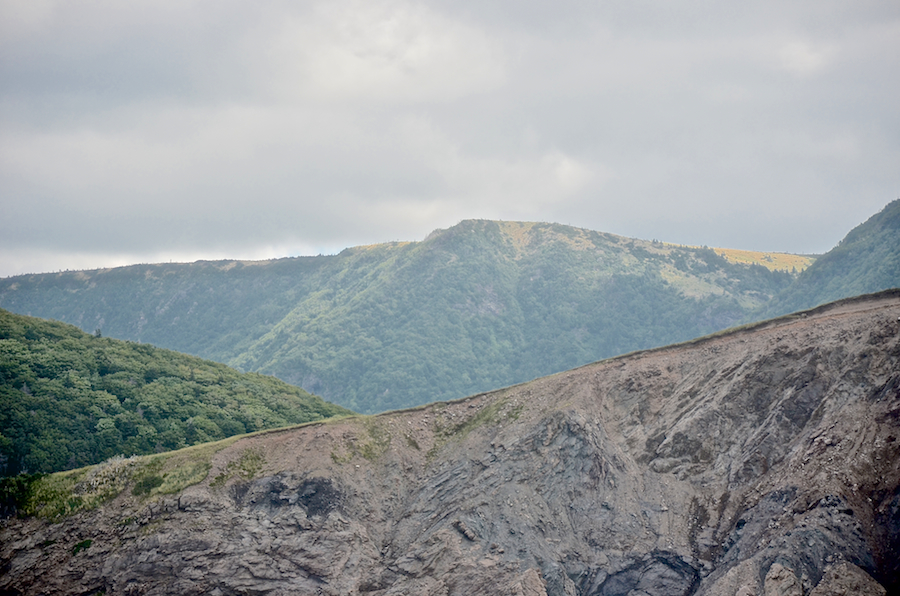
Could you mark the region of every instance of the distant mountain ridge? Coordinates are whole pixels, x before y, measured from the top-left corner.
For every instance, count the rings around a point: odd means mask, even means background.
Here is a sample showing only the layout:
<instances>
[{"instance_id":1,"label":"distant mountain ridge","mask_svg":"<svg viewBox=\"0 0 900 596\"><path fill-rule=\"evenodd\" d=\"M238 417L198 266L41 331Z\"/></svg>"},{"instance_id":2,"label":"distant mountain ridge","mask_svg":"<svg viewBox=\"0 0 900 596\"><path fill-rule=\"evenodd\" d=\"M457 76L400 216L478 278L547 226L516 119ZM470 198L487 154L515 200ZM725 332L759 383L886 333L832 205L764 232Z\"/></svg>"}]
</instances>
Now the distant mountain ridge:
<instances>
[{"instance_id":1,"label":"distant mountain ridge","mask_svg":"<svg viewBox=\"0 0 900 596\"><path fill-rule=\"evenodd\" d=\"M712 250L650 242L556 224L467 220L449 229L435 231L426 240L350 248L334 256L306 257L251 263L231 261L143 265L104 270L21 276L0 280L0 306L17 312L62 320L115 337L151 343L276 376L359 412L375 412L456 397L520 382L625 352L691 339L739 323L792 282L790 274L728 262Z\"/></svg>"},{"instance_id":2,"label":"distant mountain ridge","mask_svg":"<svg viewBox=\"0 0 900 596\"><path fill-rule=\"evenodd\" d=\"M226 261L128 266L114 269L20 276L0 280L0 308L73 323L90 332L99 328L105 335L149 343L276 376L353 410L370 413L459 397L528 380L626 352L683 341L733 326L811 307L835 299L900 286L900 201L895 201L853 231L836 247L804 269L803 262L778 257L780 263L800 263L798 275L728 260L765 259L766 253L749 255L743 251L702 248L639 240L557 224L467 220L418 242L398 242L349 248L337 255L254 262Z\"/></svg>"}]
</instances>

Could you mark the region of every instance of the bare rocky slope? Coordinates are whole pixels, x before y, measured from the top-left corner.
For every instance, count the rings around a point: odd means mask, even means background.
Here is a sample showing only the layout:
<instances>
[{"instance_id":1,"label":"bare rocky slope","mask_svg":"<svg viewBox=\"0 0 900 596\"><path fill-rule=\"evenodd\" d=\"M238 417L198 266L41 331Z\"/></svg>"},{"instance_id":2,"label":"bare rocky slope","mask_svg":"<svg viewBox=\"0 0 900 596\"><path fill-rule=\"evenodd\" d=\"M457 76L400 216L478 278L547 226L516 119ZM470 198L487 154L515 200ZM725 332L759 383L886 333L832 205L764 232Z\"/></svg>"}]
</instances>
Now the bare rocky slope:
<instances>
[{"instance_id":1,"label":"bare rocky slope","mask_svg":"<svg viewBox=\"0 0 900 596\"><path fill-rule=\"evenodd\" d=\"M101 506L51 522L37 517L8 519L0 530L0 594L267 594L676 596L681 595L824 595L897 593L900 581L900 290L848 300L681 345L618 357L506 389L405 411L319 423L249 437L204 451L211 467L204 480L170 495L127 488ZM89 491L89 473L75 490Z\"/></svg>"}]
</instances>

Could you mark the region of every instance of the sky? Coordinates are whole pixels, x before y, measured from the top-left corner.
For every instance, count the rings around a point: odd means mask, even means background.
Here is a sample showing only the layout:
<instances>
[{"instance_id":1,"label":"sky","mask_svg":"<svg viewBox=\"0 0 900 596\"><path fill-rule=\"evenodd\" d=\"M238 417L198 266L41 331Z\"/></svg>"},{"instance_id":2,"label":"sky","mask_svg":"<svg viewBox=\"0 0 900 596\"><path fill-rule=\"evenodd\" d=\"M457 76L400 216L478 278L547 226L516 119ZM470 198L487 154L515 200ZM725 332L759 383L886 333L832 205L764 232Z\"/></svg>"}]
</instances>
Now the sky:
<instances>
[{"instance_id":1,"label":"sky","mask_svg":"<svg viewBox=\"0 0 900 596\"><path fill-rule=\"evenodd\" d=\"M469 218L557 222L626 236L685 244L810 254L826 252L848 232L900 195L900 1L822 0L724 2L708 0L498 1L317 0L0 0L0 276L143 263L227 258L256 259L337 252L348 246L421 238Z\"/></svg>"}]
</instances>

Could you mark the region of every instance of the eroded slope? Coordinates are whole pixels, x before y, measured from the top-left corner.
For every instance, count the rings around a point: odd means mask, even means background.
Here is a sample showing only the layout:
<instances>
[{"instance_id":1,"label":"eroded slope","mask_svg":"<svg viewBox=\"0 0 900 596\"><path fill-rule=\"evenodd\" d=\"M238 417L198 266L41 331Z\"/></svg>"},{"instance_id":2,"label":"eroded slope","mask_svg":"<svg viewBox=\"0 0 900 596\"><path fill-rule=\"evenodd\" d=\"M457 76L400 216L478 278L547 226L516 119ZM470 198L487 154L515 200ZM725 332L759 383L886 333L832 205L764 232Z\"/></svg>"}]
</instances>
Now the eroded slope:
<instances>
[{"instance_id":1,"label":"eroded slope","mask_svg":"<svg viewBox=\"0 0 900 596\"><path fill-rule=\"evenodd\" d=\"M524 594L630 596L881 593L898 588L900 449L900 293L893 292L837 303L806 313L679 346L625 356L468 399L372 417L317 424L240 440L208 456L211 469L204 481L171 495L128 490L95 510L81 512L54 523L35 518L9 520L0 536L4 565L0 588L28 593L217 594Z\"/></svg>"}]
</instances>

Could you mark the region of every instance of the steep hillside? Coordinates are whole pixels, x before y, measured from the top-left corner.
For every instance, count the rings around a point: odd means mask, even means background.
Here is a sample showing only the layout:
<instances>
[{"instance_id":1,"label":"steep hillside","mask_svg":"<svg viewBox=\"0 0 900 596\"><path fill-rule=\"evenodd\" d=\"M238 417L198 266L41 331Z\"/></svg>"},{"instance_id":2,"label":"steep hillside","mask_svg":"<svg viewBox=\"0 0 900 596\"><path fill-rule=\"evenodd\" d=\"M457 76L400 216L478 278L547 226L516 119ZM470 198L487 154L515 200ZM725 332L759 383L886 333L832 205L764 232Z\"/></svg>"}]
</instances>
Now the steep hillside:
<instances>
[{"instance_id":1,"label":"steep hillside","mask_svg":"<svg viewBox=\"0 0 900 596\"><path fill-rule=\"evenodd\" d=\"M18 315L0 309L0 476L28 472L52 472L96 463L118 454L148 454L268 428L274 428L351 413L277 379L256 374L242 374L223 365L147 345L88 335L71 325Z\"/></svg>"},{"instance_id":2,"label":"steep hillside","mask_svg":"<svg viewBox=\"0 0 900 596\"><path fill-rule=\"evenodd\" d=\"M845 238L833 249L818 259L798 276L795 282L763 309L765 315L774 316L814 306L842 298L892 288L900 287L900 198L887 205L883 210L849 232Z\"/></svg>"},{"instance_id":3,"label":"steep hillside","mask_svg":"<svg viewBox=\"0 0 900 596\"><path fill-rule=\"evenodd\" d=\"M498 391L401 412L320 423L151 458L112 461L92 469L55 475L33 483L22 501L34 517L9 520L0 531L0 588L11 594L295 594L350 595L711 596L879 594L900 589L900 332L900 291L850 300L682 345L624 356ZM177 486L149 488L148 477L191 477Z\"/></svg>"},{"instance_id":4,"label":"steep hillside","mask_svg":"<svg viewBox=\"0 0 900 596\"><path fill-rule=\"evenodd\" d=\"M276 376L357 411L374 412L456 397L520 382L621 353L681 341L730 326L744 319L792 281L787 273L727 262L711 250L640 241L561 225L466 220L450 229L435 232L424 241L357 247L332 256L253 263L228 262L131 266L117 269L15 277L0 281L0 305L18 312L60 319L116 337L147 342Z\"/></svg>"}]
</instances>

